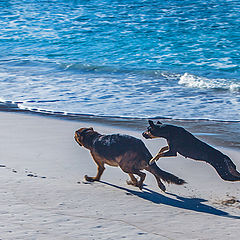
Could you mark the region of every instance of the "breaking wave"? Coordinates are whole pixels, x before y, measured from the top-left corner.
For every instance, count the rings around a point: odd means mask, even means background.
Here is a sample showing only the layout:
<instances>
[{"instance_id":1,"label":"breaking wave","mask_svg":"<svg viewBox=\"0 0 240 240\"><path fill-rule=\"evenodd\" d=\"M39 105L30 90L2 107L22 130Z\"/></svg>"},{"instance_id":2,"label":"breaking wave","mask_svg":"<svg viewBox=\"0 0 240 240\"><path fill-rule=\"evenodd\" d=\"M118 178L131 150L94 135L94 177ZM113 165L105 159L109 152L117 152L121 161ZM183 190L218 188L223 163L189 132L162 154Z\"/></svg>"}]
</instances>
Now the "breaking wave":
<instances>
[{"instance_id":1,"label":"breaking wave","mask_svg":"<svg viewBox=\"0 0 240 240\"><path fill-rule=\"evenodd\" d=\"M205 77L201 77L187 73L186 73L180 77L179 84L182 85L193 88L212 89L224 90L228 90L232 92L240 92L240 83L237 83L236 80L230 80L218 78L214 79L210 79Z\"/></svg>"}]
</instances>

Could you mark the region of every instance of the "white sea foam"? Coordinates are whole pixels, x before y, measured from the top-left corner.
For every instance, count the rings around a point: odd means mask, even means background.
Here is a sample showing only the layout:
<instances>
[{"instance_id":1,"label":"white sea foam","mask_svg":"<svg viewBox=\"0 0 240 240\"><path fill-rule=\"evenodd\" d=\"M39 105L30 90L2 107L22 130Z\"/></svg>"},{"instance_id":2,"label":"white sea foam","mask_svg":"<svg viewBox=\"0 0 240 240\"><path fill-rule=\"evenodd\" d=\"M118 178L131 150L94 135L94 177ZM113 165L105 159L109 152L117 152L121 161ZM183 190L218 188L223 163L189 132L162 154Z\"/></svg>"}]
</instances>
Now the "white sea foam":
<instances>
[{"instance_id":1,"label":"white sea foam","mask_svg":"<svg viewBox=\"0 0 240 240\"><path fill-rule=\"evenodd\" d=\"M240 118L239 114L240 110L240 87L237 81L229 81L222 79L211 79L200 77L186 73L184 75L163 71L158 69L154 70L131 70L104 66L86 65L78 63L55 64L47 61L29 61L15 60L2 62L0 72L0 87L1 89L0 110L5 111L31 111L62 115L66 113L83 114L100 116L135 117L154 117L158 116L174 118L189 119L198 119L233 120L238 121ZM189 87L195 88L189 91ZM214 91L219 89L223 91ZM228 111L231 107L232 111Z\"/></svg>"},{"instance_id":2,"label":"white sea foam","mask_svg":"<svg viewBox=\"0 0 240 240\"><path fill-rule=\"evenodd\" d=\"M188 87L195 88L200 88L215 89L219 89L228 90L234 92L239 92L240 90L240 84L235 82L232 80L223 79L219 78L215 79L210 79L205 77L201 77L187 73L186 73L180 77L179 84L184 85Z\"/></svg>"}]
</instances>

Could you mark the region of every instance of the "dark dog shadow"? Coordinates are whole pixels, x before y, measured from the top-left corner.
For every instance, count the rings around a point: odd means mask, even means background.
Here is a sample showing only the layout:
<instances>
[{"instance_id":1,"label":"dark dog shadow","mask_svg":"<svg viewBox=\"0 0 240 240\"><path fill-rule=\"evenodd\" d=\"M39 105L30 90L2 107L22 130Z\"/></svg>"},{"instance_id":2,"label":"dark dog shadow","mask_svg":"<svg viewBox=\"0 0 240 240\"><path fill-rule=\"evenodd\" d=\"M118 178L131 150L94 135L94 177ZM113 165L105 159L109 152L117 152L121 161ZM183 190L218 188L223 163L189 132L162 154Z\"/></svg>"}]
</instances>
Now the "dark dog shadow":
<instances>
[{"instance_id":1,"label":"dark dog shadow","mask_svg":"<svg viewBox=\"0 0 240 240\"><path fill-rule=\"evenodd\" d=\"M169 193L161 194L150 189L145 187L144 186L143 191L135 191L109 183L103 181L99 181L99 182L118 189L125 191L130 195L133 195L143 199L146 200L150 201L156 204L162 204L168 206L176 207L181 209L190 210L196 212L206 213L209 214L218 216L231 218L236 219L240 219L240 216L234 216L228 213L208 205L204 204L203 203L203 202L207 202L207 200L198 198L188 198L179 196L175 194ZM165 195L174 196L176 199L171 198Z\"/></svg>"}]
</instances>

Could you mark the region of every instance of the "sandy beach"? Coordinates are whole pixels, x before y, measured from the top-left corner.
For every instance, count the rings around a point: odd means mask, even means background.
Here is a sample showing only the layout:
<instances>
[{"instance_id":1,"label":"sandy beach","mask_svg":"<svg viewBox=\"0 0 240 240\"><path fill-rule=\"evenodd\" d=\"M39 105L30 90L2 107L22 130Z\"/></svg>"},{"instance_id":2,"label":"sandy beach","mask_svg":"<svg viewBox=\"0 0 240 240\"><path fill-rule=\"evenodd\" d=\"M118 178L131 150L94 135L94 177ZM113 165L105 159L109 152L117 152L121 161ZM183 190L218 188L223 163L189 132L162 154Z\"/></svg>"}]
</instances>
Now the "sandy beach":
<instances>
[{"instance_id":1,"label":"sandy beach","mask_svg":"<svg viewBox=\"0 0 240 240\"><path fill-rule=\"evenodd\" d=\"M158 161L158 166L184 179L188 183L182 186L166 185L167 189L166 194L158 188L153 176L148 172L145 182L145 186L142 191L125 183L129 176L117 168L107 166L101 182L87 183L83 178L86 173L90 176L96 174L96 166L87 149L79 147L73 139L74 131L81 127L92 127L102 134L117 133L129 134L142 139L153 155L164 145L165 141L160 139L152 140L143 139L140 131L135 131L98 122L78 121L72 121L28 114L0 112L0 173L1 182L0 195L0 240L19 239L29 240L36 239L147 239L176 239L181 240L192 239L228 239L235 240L239 239L240 209L240 182L233 183L224 181L218 176L213 168L205 163L186 159L180 156L173 158L163 158ZM240 171L240 151L231 149L218 148L230 157Z\"/></svg>"}]
</instances>

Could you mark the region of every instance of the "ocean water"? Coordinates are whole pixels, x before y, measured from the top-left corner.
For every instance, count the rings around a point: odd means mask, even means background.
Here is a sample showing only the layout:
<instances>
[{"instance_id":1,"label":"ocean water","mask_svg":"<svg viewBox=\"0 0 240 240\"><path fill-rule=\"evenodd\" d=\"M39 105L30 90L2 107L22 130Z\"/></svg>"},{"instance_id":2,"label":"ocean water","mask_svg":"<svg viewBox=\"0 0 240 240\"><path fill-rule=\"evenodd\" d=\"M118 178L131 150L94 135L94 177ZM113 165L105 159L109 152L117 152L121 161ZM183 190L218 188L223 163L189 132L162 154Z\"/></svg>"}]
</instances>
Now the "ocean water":
<instances>
[{"instance_id":1,"label":"ocean water","mask_svg":"<svg viewBox=\"0 0 240 240\"><path fill-rule=\"evenodd\" d=\"M203 119L240 122L240 0L183 0L21 0L0 0L0 110L19 110L61 114L82 114L87 115L144 118Z\"/></svg>"}]
</instances>

